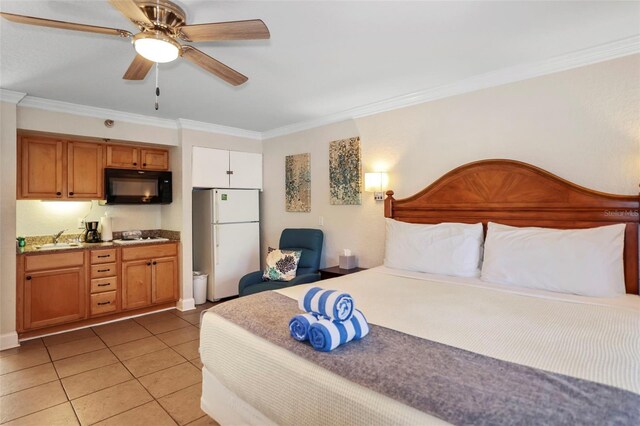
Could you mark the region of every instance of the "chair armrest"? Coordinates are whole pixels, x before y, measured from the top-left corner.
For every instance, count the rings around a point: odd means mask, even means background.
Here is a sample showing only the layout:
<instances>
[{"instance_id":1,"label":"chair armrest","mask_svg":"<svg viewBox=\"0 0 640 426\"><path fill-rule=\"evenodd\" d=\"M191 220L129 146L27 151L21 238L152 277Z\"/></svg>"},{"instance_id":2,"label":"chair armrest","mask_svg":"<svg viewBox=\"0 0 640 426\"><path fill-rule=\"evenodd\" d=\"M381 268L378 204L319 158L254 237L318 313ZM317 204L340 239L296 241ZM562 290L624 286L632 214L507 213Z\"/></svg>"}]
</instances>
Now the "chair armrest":
<instances>
[{"instance_id":1,"label":"chair armrest","mask_svg":"<svg viewBox=\"0 0 640 426\"><path fill-rule=\"evenodd\" d=\"M256 271L245 275L240 279L239 284L239 294L242 295L244 291L244 289L250 286L263 282L262 276L264 271Z\"/></svg>"},{"instance_id":2,"label":"chair armrest","mask_svg":"<svg viewBox=\"0 0 640 426\"><path fill-rule=\"evenodd\" d=\"M308 274L304 274L296 276L293 280L287 282L287 287L292 286L303 284L312 283L320 280L320 274L318 273L312 273Z\"/></svg>"}]
</instances>

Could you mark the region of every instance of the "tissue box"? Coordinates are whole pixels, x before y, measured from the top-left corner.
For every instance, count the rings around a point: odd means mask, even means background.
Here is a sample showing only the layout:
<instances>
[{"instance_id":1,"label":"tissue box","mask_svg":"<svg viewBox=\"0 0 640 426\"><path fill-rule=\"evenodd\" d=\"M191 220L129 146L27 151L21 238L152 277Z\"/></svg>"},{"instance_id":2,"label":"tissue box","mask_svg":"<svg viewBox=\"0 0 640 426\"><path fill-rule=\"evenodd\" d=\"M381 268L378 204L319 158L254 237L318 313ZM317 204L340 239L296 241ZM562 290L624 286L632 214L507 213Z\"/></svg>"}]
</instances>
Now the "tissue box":
<instances>
[{"instance_id":1,"label":"tissue box","mask_svg":"<svg viewBox=\"0 0 640 426\"><path fill-rule=\"evenodd\" d=\"M339 268L342 269L348 269L346 270L352 269L357 267L356 255L343 256L345 255L340 255L339 258Z\"/></svg>"}]
</instances>

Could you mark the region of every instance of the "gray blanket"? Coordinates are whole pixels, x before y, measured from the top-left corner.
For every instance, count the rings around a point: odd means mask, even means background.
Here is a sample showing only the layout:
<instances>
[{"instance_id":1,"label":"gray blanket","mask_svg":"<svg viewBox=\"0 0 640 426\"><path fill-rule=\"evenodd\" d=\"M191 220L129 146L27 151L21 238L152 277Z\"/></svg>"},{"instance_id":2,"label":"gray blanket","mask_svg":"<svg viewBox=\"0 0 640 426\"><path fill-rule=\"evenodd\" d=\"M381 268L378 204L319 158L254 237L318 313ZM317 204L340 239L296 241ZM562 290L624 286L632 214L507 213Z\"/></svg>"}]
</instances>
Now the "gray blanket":
<instances>
[{"instance_id":1,"label":"gray blanket","mask_svg":"<svg viewBox=\"0 0 640 426\"><path fill-rule=\"evenodd\" d=\"M500 360L409 335L384 327L372 325L370 334L362 340L346 344L328 353L315 351L309 344L296 341L289 335L288 322L294 315L300 313L296 301L274 292L265 292L217 305L210 310L248 331L351 381L453 424L464 425L530 425L537 424L640 425L640 395L621 389Z\"/></svg>"}]
</instances>

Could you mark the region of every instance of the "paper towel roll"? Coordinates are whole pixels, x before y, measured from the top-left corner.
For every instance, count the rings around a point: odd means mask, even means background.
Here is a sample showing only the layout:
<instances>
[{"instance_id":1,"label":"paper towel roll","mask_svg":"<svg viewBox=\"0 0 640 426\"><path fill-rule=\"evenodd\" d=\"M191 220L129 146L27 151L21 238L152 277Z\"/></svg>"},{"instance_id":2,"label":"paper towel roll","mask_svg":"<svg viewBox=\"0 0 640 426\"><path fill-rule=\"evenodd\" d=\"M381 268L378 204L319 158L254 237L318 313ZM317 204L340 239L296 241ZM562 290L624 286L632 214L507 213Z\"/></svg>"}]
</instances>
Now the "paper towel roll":
<instances>
[{"instance_id":1,"label":"paper towel roll","mask_svg":"<svg viewBox=\"0 0 640 426\"><path fill-rule=\"evenodd\" d=\"M101 232L101 240L104 241L110 241L113 239L112 230L112 218L107 216L105 216L100 218Z\"/></svg>"}]
</instances>

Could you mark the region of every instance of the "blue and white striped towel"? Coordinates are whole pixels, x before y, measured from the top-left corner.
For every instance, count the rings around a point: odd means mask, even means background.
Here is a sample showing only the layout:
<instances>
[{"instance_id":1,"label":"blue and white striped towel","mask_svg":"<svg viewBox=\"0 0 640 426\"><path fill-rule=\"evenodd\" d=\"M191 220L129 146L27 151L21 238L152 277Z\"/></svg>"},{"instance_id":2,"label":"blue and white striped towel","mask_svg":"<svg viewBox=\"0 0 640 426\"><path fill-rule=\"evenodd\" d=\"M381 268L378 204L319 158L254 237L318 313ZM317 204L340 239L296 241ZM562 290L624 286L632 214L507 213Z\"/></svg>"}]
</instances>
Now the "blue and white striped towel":
<instances>
[{"instance_id":1,"label":"blue and white striped towel","mask_svg":"<svg viewBox=\"0 0 640 426\"><path fill-rule=\"evenodd\" d=\"M309 339L312 346L319 351L328 352L347 342L360 339L368 334L369 330L369 326L362 312L356 309L350 319L346 321L332 321L325 319L320 319L309 327Z\"/></svg>"},{"instance_id":2,"label":"blue and white striped towel","mask_svg":"<svg viewBox=\"0 0 640 426\"><path fill-rule=\"evenodd\" d=\"M319 287L313 287L306 292L299 300L299 308L303 311L326 317L332 320L345 321L351 318L355 309L352 297L346 293L333 290L324 290Z\"/></svg>"},{"instance_id":3,"label":"blue and white striped towel","mask_svg":"<svg viewBox=\"0 0 640 426\"><path fill-rule=\"evenodd\" d=\"M290 320L289 325L290 333L293 338L299 341L304 341L308 339L308 332L311 325L318 322L318 319L316 315L308 313L296 315Z\"/></svg>"}]
</instances>

